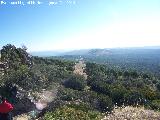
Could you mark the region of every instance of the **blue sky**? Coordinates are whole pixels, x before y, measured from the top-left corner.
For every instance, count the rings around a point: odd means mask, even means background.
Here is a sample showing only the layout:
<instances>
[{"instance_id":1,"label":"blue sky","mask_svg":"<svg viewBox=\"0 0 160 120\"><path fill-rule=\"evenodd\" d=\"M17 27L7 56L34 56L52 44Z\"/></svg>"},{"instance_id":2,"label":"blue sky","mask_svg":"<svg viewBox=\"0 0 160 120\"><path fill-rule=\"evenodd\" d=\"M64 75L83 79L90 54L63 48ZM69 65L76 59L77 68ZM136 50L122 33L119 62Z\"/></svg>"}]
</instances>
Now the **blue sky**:
<instances>
[{"instance_id":1,"label":"blue sky","mask_svg":"<svg viewBox=\"0 0 160 120\"><path fill-rule=\"evenodd\" d=\"M39 0L44 4L38 5L28 5L26 4L28 0L21 0L26 5L11 5L9 1L17 1L15 0L2 0L8 4L0 4L0 47L8 43L14 44L19 47L23 44L27 46L29 51L59 50L85 49L88 48L101 48L124 47L154 46L160 45L160 0L70 0L71 3L68 3L69 0L61 0L62 2L60 4L59 0ZM49 1L58 2L58 5L48 5ZM35 0L36 3L38 0Z\"/></svg>"}]
</instances>

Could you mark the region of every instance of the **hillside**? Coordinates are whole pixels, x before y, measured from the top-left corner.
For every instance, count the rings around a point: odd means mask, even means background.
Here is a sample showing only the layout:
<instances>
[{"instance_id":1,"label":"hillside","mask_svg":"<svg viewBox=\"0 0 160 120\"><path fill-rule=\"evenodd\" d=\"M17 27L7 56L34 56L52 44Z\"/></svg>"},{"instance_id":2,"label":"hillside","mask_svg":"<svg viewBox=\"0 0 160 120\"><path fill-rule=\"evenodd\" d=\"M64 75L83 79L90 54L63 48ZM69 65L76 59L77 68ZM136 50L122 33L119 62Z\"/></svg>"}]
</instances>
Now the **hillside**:
<instances>
[{"instance_id":1,"label":"hillside","mask_svg":"<svg viewBox=\"0 0 160 120\"><path fill-rule=\"evenodd\" d=\"M93 62L106 65L108 67L118 69L129 70L127 69L135 70L139 72L145 72L153 74L157 76L159 76L160 66L160 51L159 47L155 47L147 48L149 47L146 47L142 48L133 48L107 49L96 49L86 50L85 55L83 51L81 55L81 50L77 51L74 55L74 51L63 56L53 57L54 58L59 58L67 60L75 60L78 58L83 58L85 62Z\"/></svg>"},{"instance_id":2,"label":"hillside","mask_svg":"<svg viewBox=\"0 0 160 120\"><path fill-rule=\"evenodd\" d=\"M25 118L29 118L43 120L52 120L56 119L73 120L104 120L108 118L118 120L125 119L129 116L138 116L132 119L148 119L157 120L159 115L160 103L160 84L159 77L144 72L140 72L135 70L129 69L115 69L114 67L103 65L105 64L99 64L91 61L89 62L84 59L78 59L70 61L58 58L48 58L36 57L29 55L25 49L19 48L9 44L3 47L1 51L1 62L4 66L0 79L0 95L6 97L8 101L12 103L15 107L12 113L15 119ZM156 113L152 110L158 111ZM140 111L142 114L138 114Z\"/></svg>"}]
</instances>

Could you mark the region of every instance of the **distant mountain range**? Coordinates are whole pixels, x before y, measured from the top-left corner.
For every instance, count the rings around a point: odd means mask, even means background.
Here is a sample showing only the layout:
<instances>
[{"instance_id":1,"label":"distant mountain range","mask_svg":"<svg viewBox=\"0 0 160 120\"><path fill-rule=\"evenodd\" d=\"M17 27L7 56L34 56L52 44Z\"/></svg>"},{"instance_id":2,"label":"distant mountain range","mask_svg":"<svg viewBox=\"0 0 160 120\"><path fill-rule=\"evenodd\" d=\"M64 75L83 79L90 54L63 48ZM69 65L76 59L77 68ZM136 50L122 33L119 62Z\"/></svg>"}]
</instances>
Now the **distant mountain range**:
<instances>
[{"instance_id":1,"label":"distant mountain range","mask_svg":"<svg viewBox=\"0 0 160 120\"><path fill-rule=\"evenodd\" d=\"M130 47L126 48L113 48L97 49L87 49L75 50L67 52L65 51L45 51L35 52L31 52L31 55L36 56L42 57L57 56L72 55L78 55L93 56L101 56L121 54L153 54L159 52L160 52L160 46L154 46L152 47L140 47L128 48Z\"/></svg>"}]
</instances>

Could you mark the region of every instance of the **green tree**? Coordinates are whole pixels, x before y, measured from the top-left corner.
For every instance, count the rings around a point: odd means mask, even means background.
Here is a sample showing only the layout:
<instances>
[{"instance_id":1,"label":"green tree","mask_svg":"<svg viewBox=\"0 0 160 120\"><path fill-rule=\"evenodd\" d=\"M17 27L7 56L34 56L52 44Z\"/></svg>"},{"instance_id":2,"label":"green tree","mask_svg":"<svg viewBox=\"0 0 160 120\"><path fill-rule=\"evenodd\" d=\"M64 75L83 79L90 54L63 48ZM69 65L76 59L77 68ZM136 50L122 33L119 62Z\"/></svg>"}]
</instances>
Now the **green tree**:
<instances>
[{"instance_id":1,"label":"green tree","mask_svg":"<svg viewBox=\"0 0 160 120\"><path fill-rule=\"evenodd\" d=\"M87 83L84 77L80 75L72 75L69 79L64 82L65 87L71 88L77 90L82 90L86 87Z\"/></svg>"},{"instance_id":2,"label":"green tree","mask_svg":"<svg viewBox=\"0 0 160 120\"><path fill-rule=\"evenodd\" d=\"M24 65L28 65L26 66L31 67L32 65L32 59L31 55L27 53L26 48L16 48L14 45L8 44L7 45L2 47L1 52L1 63L2 61L4 65L5 63L5 71L6 73L8 69L13 69L17 70L19 66Z\"/></svg>"},{"instance_id":3,"label":"green tree","mask_svg":"<svg viewBox=\"0 0 160 120\"><path fill-rule=\"evenodd\" d=\"M108 96L101 94L102 95L98 95L98 100L99 106L101 111L106 112L107 111L111 111L113 108L113 104L111 98L108 97Z\"/></svg>"}]
</instances>

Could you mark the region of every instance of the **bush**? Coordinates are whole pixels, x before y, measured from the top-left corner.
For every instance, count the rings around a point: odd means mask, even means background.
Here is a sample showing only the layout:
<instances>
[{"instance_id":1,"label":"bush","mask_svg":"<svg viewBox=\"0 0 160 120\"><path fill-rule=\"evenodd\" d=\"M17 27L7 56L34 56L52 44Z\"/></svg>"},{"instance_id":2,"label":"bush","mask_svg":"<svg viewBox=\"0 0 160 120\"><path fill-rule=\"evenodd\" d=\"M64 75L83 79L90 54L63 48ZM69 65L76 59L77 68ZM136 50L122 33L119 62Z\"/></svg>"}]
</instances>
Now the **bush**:
<instances>
[{"instance_id":1,"label":"bush","mask_svg":"<svg viewBox=\"0 0 160 120\"><path fill-rule=\"evenodd\" d=\"M156 99L157 95L156 91L153 90L148 87L144 87L146 88L142 88L138 91L140 91L140 93L142 93L145 98L149 100L153 100Z\"/></svg>"},{"instance_id":2,"label":"bush","mask_svg":"<svg viewBox=\"0 0 160 120\"><path fill-rule=\"evenodd\" d=\"M112 101L108 96L100 95L99 94L98 99L100 109L102 112L111 111L113 109L113 105Z\"/></svg>"},{"instance_id":3,"label":"bush","mask_svg":"<svg viewBox=\"0 0 160 120\"><path fill-rule=\"evenodd\" d=\"M79 96L78 96L80 93L78 93L79 91L78 90L69 89L69 88L63 88L62 86L59 90L57 96L59 96L61 100L64 100L64 101L72 101L72 100L75 100L78 99ZM77 94L79 94L77 95Z\"/></svg>"},{"instance_id":4,"label":"bush","mask_svg":"<svg viewBox=\"0 0 160 120\"><path fill-rule=\"evenodd\" d=\"M91 86L91 88L92 90L102 94L109 95L110 95L110 91L111 93L110 89L110 85L107 84L101 81L94 81L90 84Z\"/></svg>"},{"instance_id":5,"label":"bush","mask_svg":"<svg viewBox=\"0 0 160 120\"><path fill-rule=\"evenodd\" d=\"M85 112L81 110L77 109L79 107L74 108L72 107L64 106L62 107L57 109L53 112L47 112L44 117L44 120L99 120L103 117L102 116L99 112L91 111Z\"/></svg>"},{"instance_id":6,"label":"bush","mask_svg":"<svg viewBox=\"0 0 160 120\"><path fill-rule=\"evenodd\" d=\"M79 75L72 75L69 79L64 82L64 85L65 87L77 90L82 90L86 87L87 83L84 77Z\"/></svg>"},{"instance_id":7,"label":"bush","mask_svg":"<svg viewBox=\"0 0 160 120\"><path fill-rule=\"evenodd\" d=\"M125 100L125 104L130 105L144 104L145 103L145 99L142 93L139 92L135 90L131 90L133 91L128 91L124 96Z\"/></svg>"},{"instance_id":8,"label":"bush","mask_svg":"<svg viewBox=\"0 0 160 120\"><path fill-rule=\"evenodd\" d=\"M160 100L153 100L151 103L150 107L153 109L158 110L160 110Z\"/></svg>"},{"instance_id":9,"label":"bush","mask_svg":"<svg viewBox=\"0 0 160 120\"><path fill-rule=\"evenodd\" d=\"M159 81L156 85L156 87L160 92L160 83Z\"/></svg>"},{"instance_id":10,"label":"bush","mask_svg":"<svg viewBox=\"0 0 160 120\"><path fill-rule=\"evenodd\" d=\"M116 85L118 86L112 86L111 89L111 96L114 103L117 103L117 105L122 105L124 102L124 96L127 91L126 88L120 85Z\"/></svg>"}]
</instances>

